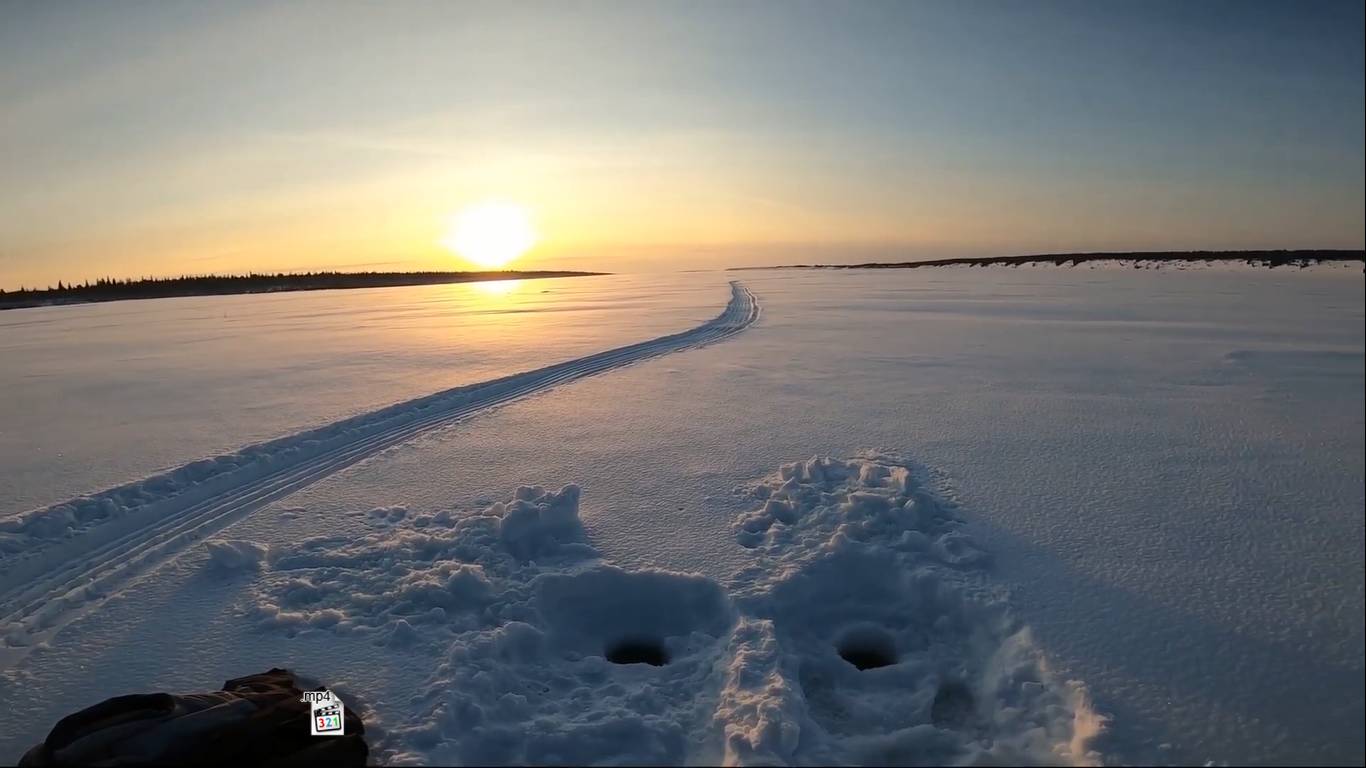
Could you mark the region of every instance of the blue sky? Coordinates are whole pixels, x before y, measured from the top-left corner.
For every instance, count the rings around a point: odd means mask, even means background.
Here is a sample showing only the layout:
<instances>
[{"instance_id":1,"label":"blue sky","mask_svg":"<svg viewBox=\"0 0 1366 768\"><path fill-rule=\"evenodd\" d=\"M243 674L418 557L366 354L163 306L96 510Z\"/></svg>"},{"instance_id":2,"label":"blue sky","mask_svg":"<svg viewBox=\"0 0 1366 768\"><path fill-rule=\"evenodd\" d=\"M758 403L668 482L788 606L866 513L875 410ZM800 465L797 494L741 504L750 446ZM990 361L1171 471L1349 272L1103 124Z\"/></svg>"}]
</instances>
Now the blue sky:
<instances>
[{"instance_id":1,"label":"blue sky","mask_svg":"<svg viewBox=\"0 0 1366 768\"><path fill-rule=\"evenodd\" d=\"M1116 249L1363 247L1363 5L1359 2L966 2L437 3L0 3L0 168L0 288L89 277L260 269L463 267L440 243L449 220L465 206L487 198L516 201L533 213L541 242L521 265L671 270L746 263Z\"/></svg>"}]
</instances>

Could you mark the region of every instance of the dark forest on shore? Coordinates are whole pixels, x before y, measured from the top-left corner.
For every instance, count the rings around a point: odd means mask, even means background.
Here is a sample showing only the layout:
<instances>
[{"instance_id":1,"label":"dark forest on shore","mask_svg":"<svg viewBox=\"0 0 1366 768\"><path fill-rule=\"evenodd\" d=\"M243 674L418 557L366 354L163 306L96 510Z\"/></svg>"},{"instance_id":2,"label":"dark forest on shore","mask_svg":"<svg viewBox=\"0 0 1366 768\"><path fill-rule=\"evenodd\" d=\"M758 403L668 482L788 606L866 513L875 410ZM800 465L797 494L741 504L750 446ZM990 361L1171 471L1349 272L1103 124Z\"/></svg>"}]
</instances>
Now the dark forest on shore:
<instances>
[{"instance_id":1,"label":"dark forest on shore","mask_svg":"<svg viewBox=\"0 0 1366 768\"><path fill-rule=\"evenodd\" d=\"M1017 266L1025 264L1052 264L1058 266L1074 266L1089 262L1106 261L1133 261L1137 263L1244 263L1255 266L1274 267L1304 267L1323 262L1363 262L1365 253L1361 250L1321 250L1174 251L1120 252L1099 252L1025 255L998 257L969 257L900 262L873 262L854 264L798 264L773 267L738 267L733 270L770 269L904 269L945 266Z\"/></svg>"},{"instance_id":2,"label":"dark forest on shore","mask_svg":"<svg viewBox=\"0 0 1366 768\"><path fill-rule=\"evenodd\" d=\"M386 287L524 279L591 276L605 273L569 271L427 271L422 272L326 272L229 275L210 275L131 279L102 278L78 284L59 282L57 286L40 289L0 290L0 309L107 301L211 295Z\"/></svg>"}]
</instances>

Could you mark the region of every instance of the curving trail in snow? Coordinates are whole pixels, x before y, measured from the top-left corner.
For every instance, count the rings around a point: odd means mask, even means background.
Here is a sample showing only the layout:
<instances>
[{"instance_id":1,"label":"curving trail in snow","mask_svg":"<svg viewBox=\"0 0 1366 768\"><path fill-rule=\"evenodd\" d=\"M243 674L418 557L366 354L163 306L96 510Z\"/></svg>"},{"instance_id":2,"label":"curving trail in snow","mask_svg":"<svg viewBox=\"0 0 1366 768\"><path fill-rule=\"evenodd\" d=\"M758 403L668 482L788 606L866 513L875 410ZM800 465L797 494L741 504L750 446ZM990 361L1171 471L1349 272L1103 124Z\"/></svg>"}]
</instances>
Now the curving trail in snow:
<instances>
[{"instance_id":1,"label":"curving trail in snow","mask_svg":"<svg viewBox=\"0 0 1366 768\"><path fill-rule=\"evenodd\" d=\"M188 546L275 501L381 451L428 431L540 391L641 361L721 341L744 330L758 319L761 308L755 296L739 282L731 281L731 298L722 314L693 329L530 371L438 393L244 449L234 454L202 460L119 487L0 520L0 668L9 667L29 647L50 637L61 627L103 602L116 588L174 558Z\"/></svg>"}]
</instances>

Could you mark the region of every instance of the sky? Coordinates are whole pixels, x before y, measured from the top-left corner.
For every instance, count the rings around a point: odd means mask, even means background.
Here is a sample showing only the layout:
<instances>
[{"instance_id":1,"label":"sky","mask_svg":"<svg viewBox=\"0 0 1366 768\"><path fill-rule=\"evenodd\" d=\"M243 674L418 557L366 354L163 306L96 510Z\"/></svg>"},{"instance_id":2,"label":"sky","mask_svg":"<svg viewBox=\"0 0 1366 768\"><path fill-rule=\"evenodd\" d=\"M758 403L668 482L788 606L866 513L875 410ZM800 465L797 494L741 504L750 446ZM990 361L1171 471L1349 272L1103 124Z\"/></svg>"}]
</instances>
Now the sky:
<instances>
[{"instance_id":1,"label":"sky","mask_svg":"<svg viewBox=\"0 0 1366 768\"><path fill-rule=\"evenodd\" d=\"M184 3L0 1L0 289L94 278L259 271L471 268L441 243L458 212L486 199L520 203L534 219L538 244L512 266L640 271L801 262L1138 249L1361 248L1365 237L1362 2L865 1L593 2Z\"/></svg>"}]
</instances>

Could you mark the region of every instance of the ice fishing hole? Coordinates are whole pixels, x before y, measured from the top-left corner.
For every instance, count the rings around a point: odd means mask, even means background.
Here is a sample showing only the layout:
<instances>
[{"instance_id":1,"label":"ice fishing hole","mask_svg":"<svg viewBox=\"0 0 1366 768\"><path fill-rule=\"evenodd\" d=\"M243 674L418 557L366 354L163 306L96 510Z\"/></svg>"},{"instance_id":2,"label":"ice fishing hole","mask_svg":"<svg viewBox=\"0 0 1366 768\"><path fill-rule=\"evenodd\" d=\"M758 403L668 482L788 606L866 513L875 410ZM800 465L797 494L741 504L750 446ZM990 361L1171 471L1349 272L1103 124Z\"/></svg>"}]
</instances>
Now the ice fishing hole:
<instances>
[{"instance_id":1,"label":"ice fishing hole","mask_svg":"<svg viewBox=\"0 0 1366 768\"><path fill-rule=\"evenodd\" d=\"M649 638L629 638L615 643L609 646L606 651L605 656L608 661L615 664L637 664L642 663L654 666L663 666L669 662L669 656L661 641Z\"/></svg>"},{"instance_id":2,"label":"ice fishing hole","mask_svg":"<svg viewBox=\"0 0 1366 768\"><path fill-rule=\"evenodd\" d=\"M836 645L840 657L860 670L868 670L892 665L898 662L894 640L889 633L879 627L863 626L846 631Z\"/></svg>"}]
</instances>

